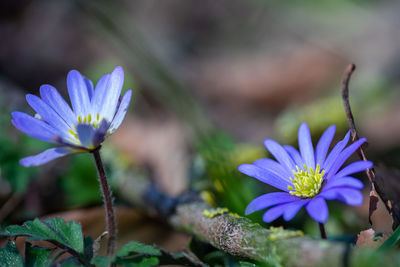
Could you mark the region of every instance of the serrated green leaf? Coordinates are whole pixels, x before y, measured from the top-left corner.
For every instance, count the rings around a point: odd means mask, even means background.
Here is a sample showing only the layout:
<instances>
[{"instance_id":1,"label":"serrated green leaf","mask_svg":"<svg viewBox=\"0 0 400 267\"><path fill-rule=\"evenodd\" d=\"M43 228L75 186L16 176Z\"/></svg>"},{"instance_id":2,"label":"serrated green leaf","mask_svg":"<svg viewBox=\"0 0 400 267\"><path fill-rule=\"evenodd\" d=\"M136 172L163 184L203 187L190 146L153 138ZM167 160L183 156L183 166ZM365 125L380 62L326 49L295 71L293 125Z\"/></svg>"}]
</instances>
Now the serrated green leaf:
<instances>
[{"instance_id":1,"label":"serrated green leaf","mask_svg":"<svg viewBox=\"0 0 400 267\"><path fill-rule=\"evenodd\" d=\"M144 257L137 257L130 259L119 260L118 263L118 264L123 266L126 267L148 267L159 266L159 259L156 257L148 257L142 256Z\"/></svg>"},{"instance_id":2,"label":"serrated green leaf","mask_svg":"<svg viewBox=\"0 0 400 267\"><path fill-rule=\"evenodd\" d=\"M28 267L45 267L50 266L54 258L52 256L50 259L50 255L53 251L53 249L45 248L44 247L32 246L29 242L25 242L25 266Z\"/></svg>"},{"instance_id":3,"label":"serrated green leaf","mask_svg":"<svg viewBox=\"0 0 400 267\"><path fill-rule=\"evenodd\" d=\"M15 242L11 241L8 241L6 245L4 247L0 248L0 260L1 266L6 267L13 267L24 266L23 258L22 257L19 252L19 251L16 247Z\"/></svg>"},{"instance_id":4,"label":"serrated green leaf","mask_svg":"<svg viewBox=\"0 0 400 267\"><path fill-rule=\"evenodd\" d=\"M53 243L59 246L64 246L74 251L81 256L85 255L84 254L84 247L83 236L80 224L73 221L67 223L61 218L50 218L43 221L37 219L30 221L25 222L23 226L14 225L6 227L6 229L0 232L0 236L26 236L30 237L26 240L39 240L48 241Z\"/></svg>"},{"instance_id":5,"label":"serrated green leaf","mask_svg":"<svg viewBox=\"0 0 400 267\"><path fill-rule=\"evenodd\" d=\"M103 256L97 256L91 260L91 264L93 264L98 267L108 267L114 260L114 258L107 257Z\"/></svg>"},{"instance_id":6,"label":"serrated green leaf","mask_svg":"<svg viewBox=\"0 0 400 267\"><path fill-rule=\"evenodd\" d=\"M151 256L161 256L162 253L161 253L160 249L158 249L152 246L143 244L139 242L135 241L133 241L121 247L121 248L116 255L118 257L124 257L133 254L143 254Z\"/></svg>"}]
</instances>

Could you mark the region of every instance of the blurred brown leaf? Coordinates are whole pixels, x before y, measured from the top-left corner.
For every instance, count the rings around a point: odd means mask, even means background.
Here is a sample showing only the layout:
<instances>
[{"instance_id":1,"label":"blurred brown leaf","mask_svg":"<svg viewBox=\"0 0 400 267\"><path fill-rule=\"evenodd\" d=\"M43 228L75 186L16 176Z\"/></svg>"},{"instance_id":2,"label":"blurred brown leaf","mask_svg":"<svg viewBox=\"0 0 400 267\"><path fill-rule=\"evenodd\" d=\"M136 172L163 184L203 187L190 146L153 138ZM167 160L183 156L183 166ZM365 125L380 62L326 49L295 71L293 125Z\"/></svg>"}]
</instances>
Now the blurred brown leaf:
<instances>
[{"instance_id":1,"label":"blurred brown leaf","mask_svg":"<svg viewBox=\"0 0 400 267\"><path fill-rule=\"evenodd\" d=\"M399 196L400 188L400 170L389 168L383 166L375 167L376 173L375 183L378 191L378 188L381 196L384 200L382 201L386 201L387 205L390 209L390 214L392 218L391 220L392 224L392 230L396 229L400 223L400 194Z\"/></svg>"},{"instance_id":2,"label":"blurred brown leaf","mask_svg":"<svg viewBox=\"0 0 400 267\"><path fill-rule=\"evenodd\" d=\"M378 248L389 236L388 234L378 237L375 236L375 232L376 233L371 227L370 229L362 231L357 235L357 239L356 246L359 247Z\"/></svg>"},{"instance_id":3,"label":"blurred brown leaf","mask_svg":"<svg viewBox=\"0 0 400 267\"><path fill-rule=\"evenodd\" d=\"M196 74L197 83L203 93L209 97L226 101L227 98L234 100L238 103L281 108L295 101L297 103L302 100L306 100L328 85L337 75L340 70L342 63L338 56L321 49L310 46L305 47L299 47L289 53L285 53L272 56L260 52L253 55L237 56L232 58L209 61L200 66L200 72Z\"/></svg>"},{"instance_id":4,"label":"blurred brown leaf","mask_svg":"<svg viewBox=\"0 0 400 267\"><path fill-rule=\"evenodd\" d=\"M187 136L182 126L174 119L165 117L162 119L140 119L131 117L125 119L124 123L112 137L111 139L113 143L117 148L131 157L133 162L137 164L150 166L154 172L154 178L156 179L157 185L161 187L162 191L172 196L176 196L186 190L188 182L188 175L187 171L188 161Z\"/></svg>"}]
</instances>

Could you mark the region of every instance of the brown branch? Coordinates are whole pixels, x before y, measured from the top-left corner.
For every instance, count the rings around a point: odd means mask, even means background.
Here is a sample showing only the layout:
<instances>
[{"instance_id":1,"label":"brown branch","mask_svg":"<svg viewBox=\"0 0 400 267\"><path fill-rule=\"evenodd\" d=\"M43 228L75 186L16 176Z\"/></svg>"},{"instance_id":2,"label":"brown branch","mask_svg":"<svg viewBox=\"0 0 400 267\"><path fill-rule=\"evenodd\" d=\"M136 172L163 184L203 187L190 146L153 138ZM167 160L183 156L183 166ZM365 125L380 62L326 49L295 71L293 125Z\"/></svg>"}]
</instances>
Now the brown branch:
<instances>
[{"instance_id":1,"label":"brown branch","mask_svg":"<svg viewBox=\"0 0 400 267\"><path fill-rule=\"evenodd\" d=\"M179 205L174 215L170 217L170 223L176 228L189 233L223 251L235 256L250 258L257 261L269 263L273 266L317 266L329 258L330 266L342 266L342 262L345 251L345 245L341 243L334 243L323 240L319 240L299 235L299 232L290 231L279 229L272 231L264 228L260 225L252 222L246 218L233 215L229 213L225 213L215 216L205 216L202 211L216 211L203 202L197 202L181 205Z\"/></svg>"},{"instance_id":2,"label":"brown branch","mask_svg":"<svg viewBox=\"0 0 400 267\"><path fill-rule=\"evenodd\" d=\"M356 68L356 64L349 64L346 69L343 76L342 83L341 94L342 92L342 98L346 115L350 129L353 143L359 139L355 124L354 118L352 113L350 104L349 99L349 83L352 75ZM392 214L392 210L388 203L387 199L383 192L375 182L376 174L374 168L370 168L365 171L370 182L370 186L369 217L369 221L372 226L371 216L377 208L377 204L379 201L378 195L382 199L386 207L390 214ZM357 151L360 159L367 162L367 158L364 151L362 146L360 146Z\"/></svg>"},{"instance_id":3,"label":"brown branch","mask_svg":"<svg viewBox=\"0 0 400 267\"><path fill-rule=\"evenodd\" d=\"M3 221L15 208L20 203L22 199L21 195L17 193L13 193L10 197L3 205L0 209L0 222L4 222Z\"/></svg>"},{"instance_id":4,"label":"brown branch","mask_svg":"<svg viewBox=\"0 0 400 267\"><path fill-rule=\"evenodd\" d=\"M149 181L142 176L134 173L127 167L121 169L121 165L118 165L119 171L124 171L124 175L114 181L120 197L132 205L141 209L151 216L166 220L176 229L183 231L229 254L254 260L268 263L272 266L330 266L334 267L345 266L364 266L366 257L371 257L371 252L364 249L349 250L349 246L343 243L328 241L299 235L299 232L288 231L281 229L269 230L246 218L237 216L226 211L220 212L200 200L185 203L181 198L169 198L156 189ZM394 262L388 253L375 256L388 264ZM165 206L165 203L175 203L174 208L159 208Z\"/></svg>"}]
</instances>

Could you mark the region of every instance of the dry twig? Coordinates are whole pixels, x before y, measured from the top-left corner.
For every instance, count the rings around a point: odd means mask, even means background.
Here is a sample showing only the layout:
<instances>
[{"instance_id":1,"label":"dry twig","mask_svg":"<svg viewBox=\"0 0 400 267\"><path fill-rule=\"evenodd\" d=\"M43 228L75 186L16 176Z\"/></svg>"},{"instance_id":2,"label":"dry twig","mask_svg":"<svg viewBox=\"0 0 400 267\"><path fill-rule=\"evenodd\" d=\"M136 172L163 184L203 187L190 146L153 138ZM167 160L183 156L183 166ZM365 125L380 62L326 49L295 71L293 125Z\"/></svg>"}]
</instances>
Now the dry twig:
<instances>
[{"instance_id":1,"label":"dry twig","mask_svg":"<svg viewBox=\"0 0 400 267\"><path fill-rule=\"evenodd\" d=\"M342 86L341 90L344 107L350 129L353 143L359 139L350 105L349 98L349 85L350 79L352 75L356 68L356 64L349 64L346 69L343 76L342 82ZM369 214L369 221L372 226L371 217L376 209L379 201L379 196L383 201L385 206L391 215L392 213L392 206L389 199L385 196L384 192L380 186L375 182L376 174L374 168L370 168L366 170L366 173L371 185L370 189ZM361 145L357 151L357 152L361 160L367 161L365 153Z\"/></svg>"}]
</instances>

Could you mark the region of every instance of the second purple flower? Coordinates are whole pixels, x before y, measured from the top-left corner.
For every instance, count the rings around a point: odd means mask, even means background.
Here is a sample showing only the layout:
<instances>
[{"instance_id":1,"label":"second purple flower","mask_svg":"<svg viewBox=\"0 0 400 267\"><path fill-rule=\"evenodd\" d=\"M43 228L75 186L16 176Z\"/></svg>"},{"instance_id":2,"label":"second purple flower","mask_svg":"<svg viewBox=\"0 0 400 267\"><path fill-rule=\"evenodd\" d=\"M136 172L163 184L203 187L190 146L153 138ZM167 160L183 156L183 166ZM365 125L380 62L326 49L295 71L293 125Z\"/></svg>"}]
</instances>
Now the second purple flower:
<instances>
[{"instance_id":1,"label":"second purple flower","mask_svg":"<svg viewBox=\"0 0 400 267\"><path fill-rule=\"evenodd\" d=\"M276 161L266 158L260 159L250 164L243 164L238 167L239 171L283 191L265 194L253 200L246 208L246 215L269 207L262 218L266 222L271 222L281 216L287 221L292 219L303 206L311 217L319 223L323 223L327 220L329 213L326 200L338 200L350 205L361 205L363 201L361 190L363 186L362 182L349 175L360 172L372 167L373 163L369 161L360 161L354 162L343 168L342 167L346 160L365 142L367 138L361 138L347 147L350 136L350 132L327 154L335 133L335 126L329 127L321 137L314 151L308 124L302 123L299 128L298 137L299 151L291 146L282 146L273 140L267 139L264 143L269 152L275 157Z\"/></svg>"}]
</instances>

